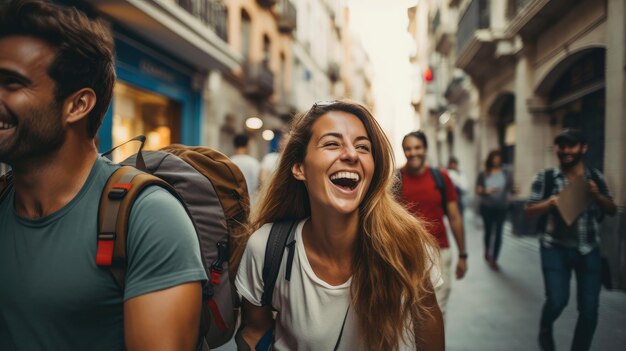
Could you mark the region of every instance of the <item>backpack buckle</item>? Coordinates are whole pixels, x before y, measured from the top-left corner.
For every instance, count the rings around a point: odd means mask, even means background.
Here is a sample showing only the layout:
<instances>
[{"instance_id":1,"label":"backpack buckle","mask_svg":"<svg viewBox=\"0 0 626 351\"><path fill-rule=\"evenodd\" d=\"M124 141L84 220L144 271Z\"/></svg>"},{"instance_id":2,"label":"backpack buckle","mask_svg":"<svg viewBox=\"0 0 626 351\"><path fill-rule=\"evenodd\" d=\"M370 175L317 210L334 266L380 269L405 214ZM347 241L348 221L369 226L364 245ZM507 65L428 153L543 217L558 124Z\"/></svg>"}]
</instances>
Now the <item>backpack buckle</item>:
<instances>
[{"instance_id":1,"label":"backpack buckle","mask_svg":"<svg viewBox=\"0 0 626 351\"><path fill-rule=\"evenodd\" d=\"M113 260L113 256L116 233L114 232L111 233L107 232L106 233L100 232L98 234L97 241L96 264L101 267L104 266L106 267L111 266Z\"/></svg>"},{"instance_id":2,"label":"backpack buckle","mask_svg":"<svg viewBox=\"0 0 626 351\"><path fill-rule=\"evenodd\" d=\"M123 199L131 188L133 184L127 183L116 183L109 192L108 194L108 198L112 200L119 200Z\"/></svg>"}]
</instances>

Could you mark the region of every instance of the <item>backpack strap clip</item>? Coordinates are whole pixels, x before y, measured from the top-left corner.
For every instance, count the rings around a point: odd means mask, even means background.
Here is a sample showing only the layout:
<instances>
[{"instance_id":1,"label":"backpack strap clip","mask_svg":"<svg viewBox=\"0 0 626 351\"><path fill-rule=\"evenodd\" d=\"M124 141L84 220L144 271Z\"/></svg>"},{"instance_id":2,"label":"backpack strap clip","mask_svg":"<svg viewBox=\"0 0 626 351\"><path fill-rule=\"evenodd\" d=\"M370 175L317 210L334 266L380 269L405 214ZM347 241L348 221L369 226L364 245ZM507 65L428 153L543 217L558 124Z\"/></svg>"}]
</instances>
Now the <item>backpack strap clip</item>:
<instances>
[{"instance_id":1,"label":"backpack strap clip","mask_svg":"<svg viewBox=\"0 0 626 351\"><path fill-rule=\"evenodd\" d=\"M122 200L131 189L133 184L129 183L116 183L108 193L108 198L112 200Z\"/></svg>"},{"instance_id":2,"label":"backpack strap clip","mask_svg":"<svg viewBox=\"0 0 626 351\"><path fill-rule=\"evenodd\" d=\"M224 270L223 264L227 261L229 257L228 248L228 243L220 241L216 244L218 251L217 259L212 263L211 268L211 283L214 285L218 285L220 282L220 278Z\"/></svg>"}]
</instances>

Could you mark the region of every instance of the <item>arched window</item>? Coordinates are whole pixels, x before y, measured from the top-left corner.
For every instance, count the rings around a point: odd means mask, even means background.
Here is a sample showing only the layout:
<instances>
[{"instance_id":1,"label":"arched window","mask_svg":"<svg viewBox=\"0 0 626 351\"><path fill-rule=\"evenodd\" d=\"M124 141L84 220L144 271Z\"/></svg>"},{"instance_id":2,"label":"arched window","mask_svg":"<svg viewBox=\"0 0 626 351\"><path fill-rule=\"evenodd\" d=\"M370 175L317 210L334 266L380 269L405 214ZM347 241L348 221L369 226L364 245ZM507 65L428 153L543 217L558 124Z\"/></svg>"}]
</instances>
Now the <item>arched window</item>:
<instances>
[{"instance_id":1,"label":"arched window","mask_svg":"<svg viewBox=\"0 0 626 351\"><path fill-rule=\"evenodd\" d=\"M584 160L588 166L603 170L605 135L605 71L606 53L604 48L595 48L586 50L563 62L555 69L562 72L548 93L548 102L553 121L560 123L562 128L573 128L580 129L584 134L587 140L589 148Z\"/></svg>"}]
</instances>

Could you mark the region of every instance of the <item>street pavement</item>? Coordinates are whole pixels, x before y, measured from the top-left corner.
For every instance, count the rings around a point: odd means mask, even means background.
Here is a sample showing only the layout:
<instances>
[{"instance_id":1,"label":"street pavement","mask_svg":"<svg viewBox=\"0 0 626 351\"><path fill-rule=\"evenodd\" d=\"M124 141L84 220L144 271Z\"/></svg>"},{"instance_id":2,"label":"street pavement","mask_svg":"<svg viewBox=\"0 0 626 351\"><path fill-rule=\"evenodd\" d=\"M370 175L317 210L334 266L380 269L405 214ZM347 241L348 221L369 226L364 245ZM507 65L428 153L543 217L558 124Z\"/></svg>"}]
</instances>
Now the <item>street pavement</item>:
<instances>
[{"instance_id":1,"label":"street pavement","mask_svg":"<svg viewBox=\"0 0 626 351\"><path fill-rule=\"evenodd\" d=\"M536 340L539 316L544 299L543 285L540 263L538 239L530 237L517 237L511 234L510 225L506 224L499 264L502 269L498 272L492 271L483 260L483 238L481 221L474 216L472 212L466 211L465 221L466 227L466 239L469 256L469 269L465 279L453 282L446 318L446 351L528 351L539 350ZM626 350L626 293L602 289L600 300L599 321L591 350L603 351ZM569 350L577 316L575 276L573 276L569 304L554 326L554 333L557 350ZM223 351L236 351L236 345L232 342L216 350Z\"/></svg>"},{"instance_id":2,"label":"street pavement","mask_svg":"<svg viewBox=\"0 0 626 351\"><path fill-rule=\"evenodd\" d=\"M539 350L536 340L540 314L544 299L544 289L541 271L538 239L530 237L517 237L511 234L510 225L506 223L502 249L499 258L500 272L491 271L484 261L482 223L470 213L466 213L466 239L469 255L469 271L464 279L453 283L446 319L446 350L455 351L518 351ZM626 292L608 291L603 288L600 296L599 320L591 350L608 351L626 349ZM569 350L577 318L575 274L573 275L569 304L555 324L554 333L557 350Z\"/></svg>"}]
</instances>

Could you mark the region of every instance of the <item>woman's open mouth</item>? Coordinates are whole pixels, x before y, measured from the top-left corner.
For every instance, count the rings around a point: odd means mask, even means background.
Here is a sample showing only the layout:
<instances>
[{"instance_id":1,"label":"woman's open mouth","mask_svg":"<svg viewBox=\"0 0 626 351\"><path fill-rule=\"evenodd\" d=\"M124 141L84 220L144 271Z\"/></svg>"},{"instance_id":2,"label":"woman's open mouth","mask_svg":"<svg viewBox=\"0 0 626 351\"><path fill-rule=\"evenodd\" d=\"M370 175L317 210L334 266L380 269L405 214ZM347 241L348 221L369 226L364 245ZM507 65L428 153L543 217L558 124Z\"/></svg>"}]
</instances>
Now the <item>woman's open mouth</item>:
<instances>
[{"instance_id":1,"label":"woman's open mouth","mask_svg":"<svg viewBox=\"0 0 626 351\"><path fill-rule=\"evenodd\" d=\"M342 189L347 191L354 190L357 186L360 180L360 174L353 172L342 171L334 174L330 176L330 179L333 184Z\"/></svg>"}]
</instances>

